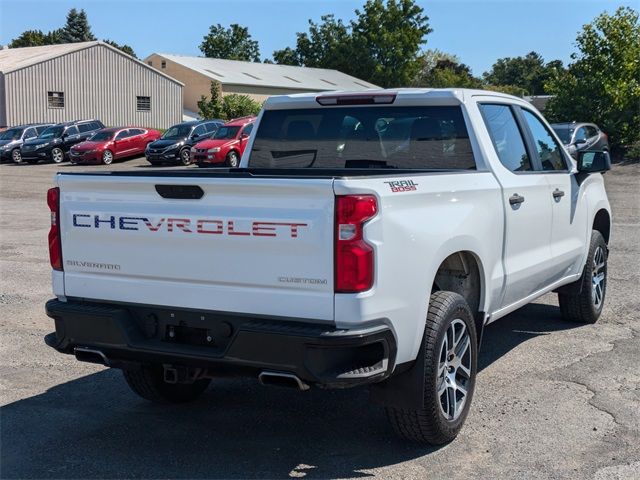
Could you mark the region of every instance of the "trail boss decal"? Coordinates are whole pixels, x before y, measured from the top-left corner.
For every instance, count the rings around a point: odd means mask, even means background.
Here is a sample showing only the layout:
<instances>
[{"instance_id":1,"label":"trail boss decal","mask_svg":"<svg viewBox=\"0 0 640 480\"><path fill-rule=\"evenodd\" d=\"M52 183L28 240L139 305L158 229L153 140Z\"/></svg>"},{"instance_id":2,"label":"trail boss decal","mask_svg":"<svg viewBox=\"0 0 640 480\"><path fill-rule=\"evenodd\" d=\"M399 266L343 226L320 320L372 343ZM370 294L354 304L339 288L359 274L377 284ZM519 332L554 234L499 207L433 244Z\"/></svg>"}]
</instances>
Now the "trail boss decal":
<instances>
[{"instance_id":1,"label":"trail boss decal","mask_svg":"<svg viewBox=\"0 0 640 480\"><path fill-rule=\"evenodd\" d=\"M392 181L385 181L384 183L388 184L390 188L393 193L412 191L416 191L418 184L411 180L396 180Z\"/></svg>"},{"instance_id":2,"label":"trail boss decal","mask_svg":"<svg viewBox=\"0 0 640 480\"><path fill-rule=\"evenodd\" d=\"M204 218L200 219L178 218L170 218L150 219L146 217L106 215L94 215L78 213L72 215L73 221L73 227L131 231L146 230L154 233L161 231L194 234L265 237L283 237L298 238L301 229L309 225L305 223L275 222L252 220L246 220L240 221Z\"/></svg>"}]
</instances>

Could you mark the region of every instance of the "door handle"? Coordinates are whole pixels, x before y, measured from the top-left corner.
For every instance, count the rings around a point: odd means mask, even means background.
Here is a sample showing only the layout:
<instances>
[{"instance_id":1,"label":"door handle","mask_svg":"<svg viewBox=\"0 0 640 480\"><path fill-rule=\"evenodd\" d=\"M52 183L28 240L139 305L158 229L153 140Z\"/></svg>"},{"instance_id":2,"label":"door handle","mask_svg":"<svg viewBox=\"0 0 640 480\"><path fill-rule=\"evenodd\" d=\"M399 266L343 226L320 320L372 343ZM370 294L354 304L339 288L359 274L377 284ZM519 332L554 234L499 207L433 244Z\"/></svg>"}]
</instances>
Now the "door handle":
<instances>
[{"instance_id":1,"label":"door handle","mask_svg":"<svg viewBox=\"0 0 640 480\"><path fill-rule=\"evenodd\" d=\"M560 200L565 194L565 192L560 190L557 188L556 188L552 195L553 195L554 199L556 200Z\"/></svg>"},{"instance_id":2,"label":"door handle","mask_svg":"<svg viewBox=\"0 0 640 480\"><path fill-rule=\"evenodd\" d=\"M516 193L509 197L509 201L510 205L517 205L522 203L525 201L525 197L520 195Z\"/></svg>"}]
</instances>

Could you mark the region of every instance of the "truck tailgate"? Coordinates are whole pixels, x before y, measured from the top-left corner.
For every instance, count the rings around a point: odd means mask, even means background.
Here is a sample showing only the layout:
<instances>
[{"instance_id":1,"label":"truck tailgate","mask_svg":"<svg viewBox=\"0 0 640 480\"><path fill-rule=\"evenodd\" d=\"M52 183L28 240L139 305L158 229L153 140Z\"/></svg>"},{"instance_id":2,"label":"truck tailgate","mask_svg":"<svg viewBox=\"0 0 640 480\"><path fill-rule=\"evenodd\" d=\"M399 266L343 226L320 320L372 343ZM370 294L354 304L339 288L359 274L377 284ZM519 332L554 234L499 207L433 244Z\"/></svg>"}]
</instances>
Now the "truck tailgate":
<instances>
[{"instance_id":1,"label":"truck tailgate","mask_svg":"<svg viewBox=\"0 0 640 480\"><path fill-rule=\"evenodd\" d=\"M332 321L334 316L333 279L333 248L334 196L332 179L177 177L76 175L62 174L57 177L60 194L60 219L64 268L64 295L71 297L208 310L306 318ZM198 187L204 193L201 198L174 198L184 193L199 192Z\"/></svg>"}]
</instances>

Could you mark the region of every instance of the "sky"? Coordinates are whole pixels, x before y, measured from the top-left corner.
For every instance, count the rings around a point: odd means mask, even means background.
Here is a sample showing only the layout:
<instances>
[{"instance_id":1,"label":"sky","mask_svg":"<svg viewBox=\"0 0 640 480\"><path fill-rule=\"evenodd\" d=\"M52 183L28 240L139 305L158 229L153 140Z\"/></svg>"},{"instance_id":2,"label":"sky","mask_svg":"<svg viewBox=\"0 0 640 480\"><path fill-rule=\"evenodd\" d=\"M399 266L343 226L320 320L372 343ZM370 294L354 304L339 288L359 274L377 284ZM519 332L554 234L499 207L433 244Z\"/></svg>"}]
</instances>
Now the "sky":
<instances>
[{"instance_id":1,"label":"sky","mask_svg":"<svg viewBox=\"0 0 640 480\"><path fill-rule=\"evenodd\" d=\"M362 6L366 0L229 0L196 1L192 0L75 0L0 0L0 44L6 44L25 30L36 29L46 31L61 27L65 21L67 11L73 7L85 9L94 34L98 39L110 39L132 46L139 58L143 58L155 52L200 56L199 46L210 25L218 23L227 26L233 22L248 27L253 38L259 41L261 58L269 58L274 50L295 45L296 32L307 31L309 18L318 22L321 15L331 13L345 22L355 17L354 10ZM575 37L582 26L604 11L613 12L620 6L640 7L640 0L539 0L535 1L513 0L474 1L452 0L417 1L424 8L432 29L423 48L436 49L457 55L477 76L488 70L496 59L523 55L535 49L546 61L561 59L566 65L575 49Z\"/></svg>"}]
</instances>

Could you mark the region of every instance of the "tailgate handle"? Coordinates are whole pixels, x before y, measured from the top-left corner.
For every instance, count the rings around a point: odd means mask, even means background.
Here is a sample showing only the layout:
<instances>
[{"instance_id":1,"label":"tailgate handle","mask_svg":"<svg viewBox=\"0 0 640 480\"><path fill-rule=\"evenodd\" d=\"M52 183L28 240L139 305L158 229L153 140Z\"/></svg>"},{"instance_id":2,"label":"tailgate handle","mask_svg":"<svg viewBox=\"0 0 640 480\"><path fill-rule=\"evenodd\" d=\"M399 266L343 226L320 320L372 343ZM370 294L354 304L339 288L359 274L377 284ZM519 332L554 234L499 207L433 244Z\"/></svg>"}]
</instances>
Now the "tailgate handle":
<instances>
[{"instance_id":1,"label":"tailgate handle","mask_svg":"<svg viewBox=\"0 0 640 480\"><path fill-rule=\"evenodd\" d=\"M200 186L196 185L155 185L155 188L158 194L164 198L173 199L199 199L204 196L204 192Z\"/></svg>"}]
</instances>

